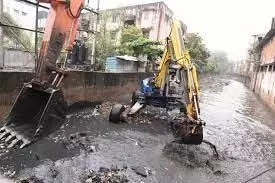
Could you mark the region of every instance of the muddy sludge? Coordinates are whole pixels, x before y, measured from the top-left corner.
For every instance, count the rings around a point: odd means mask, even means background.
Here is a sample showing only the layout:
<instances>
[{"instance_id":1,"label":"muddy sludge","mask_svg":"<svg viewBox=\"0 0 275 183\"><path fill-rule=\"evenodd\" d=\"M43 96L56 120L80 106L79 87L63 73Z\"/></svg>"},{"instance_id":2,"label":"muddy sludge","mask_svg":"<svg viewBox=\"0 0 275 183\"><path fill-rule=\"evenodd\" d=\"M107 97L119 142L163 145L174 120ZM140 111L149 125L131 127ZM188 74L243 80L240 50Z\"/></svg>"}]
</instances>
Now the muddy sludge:
<instances>
[{"instance_id":1,"label":"muddy sludge","mask_svg":"<svg viewBox=\"0 0 275 183\"><path fill-rule=\"evenodd\" d=\"M16 178L25 176L29 177L33 175L45 182L80 182L82 175L87 176L90 170L98 171L102 167L110 168L113 164L121 168L125 164L129 167L125 173L130 182L189 182L243 182L260 172L269 168L274 164L275 136L274 131L266 123L273 124L273 118L249 90L240 83L232 80L228 83L226 78L214 78L210 80L206 78L206 85L202 85L201 107L202 117L207 122L204 132L204 138L215 145L222 159L216 159L211 148L204 144L199 147L180 147L170 144L174 139L167 125L165 117L161 112L150 114L152 112L149 108L139 115L140 120L122 124L109 124L108 119L109 111L105 107L97 109L97 114L92 108L68 115L67 121L64 127L39 143L34 145L27 151L19 151L15 153L9 153L1 157L1 168L12 171L17 168ZM87 132L86 136L92 139L91 145L98 144L99 149L91 153L80 147L82 143L76 140L73 150L67 150L62 143L62 139L68 138L72 135ZM137 166L142 167L149 167L155 171L155 175L143 177L130 168ZM274 170L257 178L253 182L275 182ZM152 119L157 113L160 117L156 119L165 118L161 121ZM211 88L213 81L220 83ZM34 154L38 155L40 159L36 161ZM32 156L28 155L32 149ZM70 156L65 154L71 152ZM144 113L145 118L141 117ZM59 173L54 174L55 170Z\"/></svg>"}]
</instances>

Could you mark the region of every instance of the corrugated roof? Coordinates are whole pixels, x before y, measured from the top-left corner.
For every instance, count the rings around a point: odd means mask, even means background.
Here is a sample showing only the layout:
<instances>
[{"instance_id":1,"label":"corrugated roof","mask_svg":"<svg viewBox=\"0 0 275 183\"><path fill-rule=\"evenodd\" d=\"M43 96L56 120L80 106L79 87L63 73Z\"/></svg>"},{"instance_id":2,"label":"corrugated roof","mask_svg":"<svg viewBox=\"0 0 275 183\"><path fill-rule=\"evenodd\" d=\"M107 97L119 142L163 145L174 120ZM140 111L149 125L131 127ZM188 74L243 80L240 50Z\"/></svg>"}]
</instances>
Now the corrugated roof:
<instances>
[{"instance_id":1,"label":"corrugated roof","mask_svg":"<svg viewBox=\"0 0 275 183\"><path fill-rule=\"evenodd\" d=\"M132 61L141 62L145 62L145 60L142 60L136 57L126 55L122 56L117 56L115 57L126 61Z\"/></svg>"},{"instance_id":2,"label":"corrugated roof","mask_svg":"<svg viewBox=\"0 0 275 183\"><path fill-rule=\"evenodd\" d=\"M257 47L259 49L260 49L267 44L268 40L269 41L274 37L275 33L275 28L271 29L270 30L265 36L259 43Z\"/></svg>"}]
</instances>

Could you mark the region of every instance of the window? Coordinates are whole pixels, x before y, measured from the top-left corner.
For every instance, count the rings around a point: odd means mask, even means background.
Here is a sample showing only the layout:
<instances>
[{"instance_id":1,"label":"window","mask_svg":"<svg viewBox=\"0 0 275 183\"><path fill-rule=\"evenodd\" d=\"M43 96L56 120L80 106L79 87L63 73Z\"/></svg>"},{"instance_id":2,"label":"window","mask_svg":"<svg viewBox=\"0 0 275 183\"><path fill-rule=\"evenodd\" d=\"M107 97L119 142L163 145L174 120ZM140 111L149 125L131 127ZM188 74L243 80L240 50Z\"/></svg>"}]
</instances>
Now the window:
<instances>
[{"instance_id":1,"label":"window","mask_svg":"<svg viewBox=\"0 0 275 183\"><path fill-rule=\"evenodd\" d=\"M147 38L149 38L150 32L150 30L146 29L142 29L143 36Z\"/></svg>"},{"instance_id":2,"label":"window","mask_svg":"<svg viewBox=\"0 0 275 183\"><path fill-rule=\"evenodd\" d=\"M39 11L38 14L38 19L46 19L48 16L48 12L43 10L41 11Z\"/></svg>"},{"instance_id":3,"label":"window","mask_svg":"<svg viewBox=\"0 0 275 183\"><path fill-rule=\"evenodd\" d=\"M144 11L143 16L144 20L148 20L149 18L149 12L148 11Z\"/></svg>"},{"instance_id":4,"label":"window","mask_svg":"<svg viewBox=\"0 0 275 183\"><path fill-rule=\"evenodd\" d=\"M116 15L112 15L112 22L115 23L116 21Z\"/></svg>"},{"instance_id":5,"label":"window","mask_svg":"<svg viewBox=\"0 0 275 183\"><path fill-rule=\"evenodd\" d=\"M27 13L22 11L21 13L23 16L27 16Z\"/></svg>"},{"instance_id":6,"label":"window","mask_svg":"<svg viewBox=\"0 0 275 183\"><path fill-rule=\"evenodd\" d=\"M124 23L125 26L135 25L135 20L126 20Z\"/></svg>"},{"instance_id":7,"label":"window","mask_svg":"<svg viewBox=\"0 0 275 183\"><path fill-rule=\"evenodd\" d=\"M116 40L116 33L117 35L116 31L112 31L110 34L111 40Z\"/></svg>"}]
</instances>

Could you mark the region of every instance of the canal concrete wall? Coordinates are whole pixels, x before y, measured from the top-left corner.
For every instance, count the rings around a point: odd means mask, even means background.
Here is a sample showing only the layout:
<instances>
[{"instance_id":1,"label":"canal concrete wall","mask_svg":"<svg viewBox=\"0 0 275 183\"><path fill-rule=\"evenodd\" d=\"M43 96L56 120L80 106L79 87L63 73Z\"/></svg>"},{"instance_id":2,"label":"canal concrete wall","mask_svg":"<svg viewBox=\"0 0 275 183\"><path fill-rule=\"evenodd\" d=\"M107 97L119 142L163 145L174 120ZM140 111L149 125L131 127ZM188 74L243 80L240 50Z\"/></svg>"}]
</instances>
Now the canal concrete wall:
<instances>
[{"instance_id":1,"label":"canal concrete wall","mask_svg":"<svg viewBox=\"0 0 275 183\"><path fill-rule=\"evenodd\" d=\"M259 70L256 72L254 72L252 78L250 88L257 94L271 107L274 112L275 110L275 66L273 70L273 67L272 69L268 68Z\"/></svg>"},{"instance_id":2,"label":"canal concrete wall","mask_svg":"<svg viewBox=\"0 0 275 183\"><path fill-rule=\"evenodd\" d=\"M243 83L244 84L249 88L251 87L251 77L249 76L238 74L230 74L231 79L233 79Z\"/></svg>"},{"instance_id":3,"label":"canal concrete wall","mask_svg":"<svg viewBox=\"0 0 275 183\"><path fill-rule=\"evenodd\" d=\"M66 100L69 103L80 101L114 101L125 100L125 96L128 99L130 95L139 86L138 84L141 80L150 75L149 73L114 73L92 72L84 72L76 71L74 72L69 72L67 77L65 78L62 89ZM8 110L6 110L6 106L10 107L14 102L22 87L24 82L28 82L34 77L33 73L29 72L0 72L0 120Z\"/></svg>"},{"instance_id":4,"label":"canal concrete wall","mask_svg":"<svg viewBox=\"0 0 275 183\"><path fill-rule=\"evenodd\" d=\"M239 81L243 83L249 88L265 102L275 113L275 72L271 72L267 71L264 72L260 71L258 72L253 72L252 76L243 75L239 74L232 74L232 78Z\"/></svg>"}]
</instances>

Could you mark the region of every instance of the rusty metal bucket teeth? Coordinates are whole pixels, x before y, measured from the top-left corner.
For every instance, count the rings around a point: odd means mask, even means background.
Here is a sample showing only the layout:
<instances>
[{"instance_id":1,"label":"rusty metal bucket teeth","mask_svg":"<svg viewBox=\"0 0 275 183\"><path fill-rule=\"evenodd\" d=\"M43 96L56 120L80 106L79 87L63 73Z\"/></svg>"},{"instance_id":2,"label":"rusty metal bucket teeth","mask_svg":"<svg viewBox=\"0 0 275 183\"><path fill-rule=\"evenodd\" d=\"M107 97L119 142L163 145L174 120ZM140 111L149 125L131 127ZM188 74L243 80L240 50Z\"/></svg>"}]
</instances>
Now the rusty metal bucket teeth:
<instances>
[{"instance_id":1,"label":"rusty metal bucket teeth","mask_svg":"<svg viewBox=\"0 0 275 183\"><path fill-rule=\"evenodd\" d=\"M62 91L58 89L49 88L43 89L40 87L35 87L30 83L26 83L22 89L15 102L10 112L10 113L4 121L4 126L0 130L0 140L4 140L9 143L8 147L10 148L18 144L20 148L24 148L27 145L35 141L48 135L59 128L62 124L64 122L67 110L67 105L64 99Z\"/></svg>"}]
</instances>

